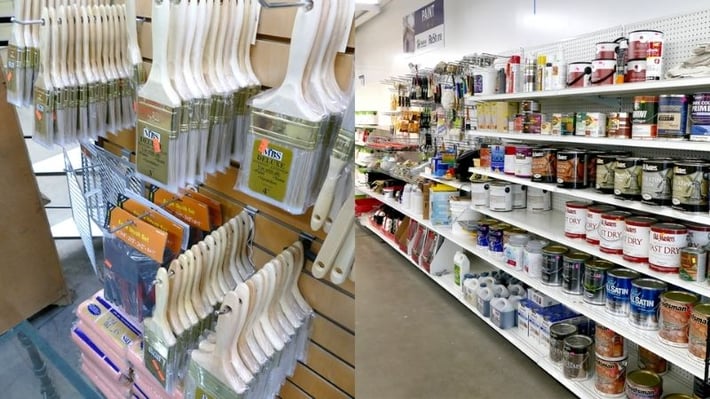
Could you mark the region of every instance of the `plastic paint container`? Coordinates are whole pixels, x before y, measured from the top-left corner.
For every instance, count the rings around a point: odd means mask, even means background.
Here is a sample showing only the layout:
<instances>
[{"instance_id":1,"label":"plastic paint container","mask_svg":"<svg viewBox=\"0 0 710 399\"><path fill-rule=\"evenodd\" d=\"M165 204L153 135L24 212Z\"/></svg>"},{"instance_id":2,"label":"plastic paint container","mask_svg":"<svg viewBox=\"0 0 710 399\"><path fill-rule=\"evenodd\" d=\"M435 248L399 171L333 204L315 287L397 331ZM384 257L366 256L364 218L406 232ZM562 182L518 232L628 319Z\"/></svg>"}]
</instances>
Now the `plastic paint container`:
<instances>
[{"instance_id":1,"label":"plastic paint container","mask_svg":"<svg viewBox=\"0 0 710 399\"><path fill-rule=\"evenodd\" d=\"M649 49L653 49L656 45L655 43L662 43L663 37L663 32L656 30L637 30L629 32L628 37L629 44L628 53L629 59L640 58L646 59L649 55Z\"/></svg>"},{"instance_id":2,"label":"plastic paint container","mask_svg":"<svg viewBox=\"0 0 710 399\"><path fill-rule=\"evenodd\" d=\"M595 58L598 60L616 60L616 50L619 46L619 44L615 42L599 42L595 44Z\"/></svg>"},{"instance_id":3,"label":"plastic paint container","mask_svg":"<svg viewBox=\"0 0 710 399\"><path fill-rule=\"evenodd\" d=\"M625 81L630 83L637 82L642 82L646 81L647 60L645 59L632 59L627 62L627 69L625 77Z\"/></svg>"},{"instance_id":4,"label":"plastic paint container","mask_svg":"<svg viewBox=\"0 0 710 399\"><path fill-rule=\"evenodd\" d=\"M568 64L567 73L567 87L573 88L577 88L589 86L589 77L591 74L591 62L573 62Z\"/></svg>"},{"instance_id":5,"label":"plastic paint container","mask_svg":"<svg viewBox=\"0 0 710 399\"><path fill-rule=\"evenodd\" d=\"M592 86L605 85L609 85L613 84L615 70L616 70L616 59L596 59L592 61L591 66L592 70L590 82Z\"/></svg>"}]
</instances>

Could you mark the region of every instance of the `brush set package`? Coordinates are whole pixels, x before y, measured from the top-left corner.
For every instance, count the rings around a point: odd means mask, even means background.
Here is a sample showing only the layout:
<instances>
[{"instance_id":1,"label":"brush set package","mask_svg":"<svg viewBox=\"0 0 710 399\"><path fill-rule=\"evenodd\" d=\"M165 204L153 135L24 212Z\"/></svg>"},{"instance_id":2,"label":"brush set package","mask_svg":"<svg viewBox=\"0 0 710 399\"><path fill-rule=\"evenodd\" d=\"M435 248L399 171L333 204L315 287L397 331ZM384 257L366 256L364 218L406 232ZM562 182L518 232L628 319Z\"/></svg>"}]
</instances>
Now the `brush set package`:
<instances>
[{"instance_id":1,"label":"brush set package","mask_svg":"<svg viewBox=\"0 0 710 399\"><path fill-rule=\"evenodd\" d=\"M153 1L152 23L153 51L152 68L144 86L139 89L137 102L136 155L137 170L146 181L176 193L181 186L203 182L205 174L225 170L232 160L241 161L246 137L246 104L248 99L260 90L261 85L251 66L249 47L256 41L256 32L261 8L257 0L235 1L183 1Z\"/></svg>"},{"instance_id":2,"label":"brush set package","mask_svg":"<svg viewBox=\"0 0 710 399\"><path fill-rule=\"evenodd\" d=\"M345 112L351 96L342 91L335 80L334 64L337 51L345 51L354 11L354 1L337 2L314 2L312 7L299 9L294 23L286 77L279 87L263 92L250 100L250 125L244 150L244 161L236 188L259 199L282 208L293 214L303 214L315 201L326 180L324 199L332 196L334 184L341 175L344 165L351 162L354 149L354 119L352 109ZM340 129L345 114L352 119L353 128ZM325 220L315 219L315 226L319 228ZM323 199L323 209L330 205Z\"/></svg>"}]
</instances>

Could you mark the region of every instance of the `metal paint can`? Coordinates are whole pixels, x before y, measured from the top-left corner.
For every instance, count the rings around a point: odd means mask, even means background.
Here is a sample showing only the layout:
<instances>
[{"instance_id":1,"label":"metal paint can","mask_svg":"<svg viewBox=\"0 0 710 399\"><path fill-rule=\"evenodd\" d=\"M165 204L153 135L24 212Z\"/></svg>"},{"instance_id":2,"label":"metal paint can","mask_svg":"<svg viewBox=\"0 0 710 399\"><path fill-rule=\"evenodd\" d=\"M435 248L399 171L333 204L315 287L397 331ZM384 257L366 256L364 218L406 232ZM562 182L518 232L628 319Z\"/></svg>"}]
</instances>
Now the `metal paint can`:
<instances>
[{"instance_id":1,"label":"metal paint can","mask_svg":"<svg viewBox=\"0 0 710 399\"><path fill-rule=\"evenodd\" d=\"M627 358L627 348L623 337L611 329L598 323L595 329L595 352L597 356L604 359L613 361L624 360Z\"/></svg>"},{"instance_id":2,"label":"metal paint can","mask_svg":"<svg viewBox=\"0 0 710 399\"><path fill-rule=\"evenodd\" d=\"M597 157L607 154L603 151L595 150L588 150L586 157L586 164L587 174L586 179L588 186L592 186L596 183L597 163Z\"/></svg>"},{"instance_id":3,"label":"metal paint can","mask_svg":"<svg viewBox=\"0 0 710 399\"><path fill-rule=\"evenodd\" d=\"M595 379L595 390L601 395L605 397L621 397L625 396L626 371L628 362L626 358L615 360L609 360L596 356Z\"/></svg>"},{"instance_id":4,"label":"metal paint can","mask_svg":"<svg viewBox=\"0 0 710 399\"><path fill-rule=\"evenodd\" d=\"M593 373L593 353L591 349L593 342L591 338L580 334L567 337L564 341L563 356L563 375L570 380L580 381L589 379Z\"/></svg>"},{"instance_id":5,"label":"metal paint can","mask_svg":"<svg viewBox=\"0 0 710 399\"><path fill-rule=\"evenodd\" d=\"M541 282L546 285L553 286L560 286L562 283L562 275L563 259L564 255L569 250L565 247L560 245L549 245L542 249L543 258L541 274Z\"/></svg>"},{"instance_id":6,"label":"metal paint can","mask_svg":"<svg viewBox=\"0 0 710 399\"><path fill-rule=\"evenodd\" d=\"M681 249L679 275L682 280L689 281L697 281L701 282L706 280L707 276L707 251L703 248L688 247Z\"/></svg>"},{"instance_id":7,"label":"metal paint can","mask_svg":"<svg viewBox=\"0 0 710 399\"><path fill-rule=\"evenodd\" d=\"M625 220L625 231L623 243L623 259L636 263L646 263L648 260L650 241L651 226L659 221L655 218L640 216L630 217Z\"/></svg>"},{"instance_id":8,"label":"metal paint can","mask_svg":"<svg viewBox=\"0 0 710 399\"><path fill-rule=\"evenodd\" d=\"M645 370L636 370L628 373L626 379L626 383L625 392L628 399L661 399L662 389L662 378L657 374L653 372Z\"/></svg>"},{"instance_id":9,"label":"metal paint can","mask_svg":"<svg viewBox=\"0 0 710 399\"><path fill-rule=\"evenodd\" d=\"M491 171L503 173L505 165L505 147L502 145L493 145L490 147L491 155Z\"/></svg>"},{"instance_id":10,"label":"metal paint can","mask_svg":"<svg viewBox=\"0 0 710 399\"><path fill-rule=\"evenodd\" d=\"M557 150L553 148L534 148L532 151L532 162L531 169L533 182L537 182L552 183L556 182L556 172Z\"/></svg>"},{"instance_id":11,"label":"metal paint can","mask_svg":"<svg viewBox=\"0 0 710 399\"><path fill-rule=\"evenodd\" d=\"M596 171L595 188L603 193L612 194L614 191L614 170L616 167L616 161L619 156L615 154L609 154L607 155L598 155L596 159Z\"/></svg>"},{"instance_id":12,"label":"metal paint can","mask_svg":"<svg viewBox=\"0 0 710 399\"><path fill-rule=\"evenodd\" d=\"M576 123L575 113L561 113L560 116L560 135L575 135L575 121ZM555 128L553 124L553 129ZM553 133L554 134L554 129Z\"/></svg>"},{"instance_id":13,"label":"metal paint can","mask_svg":"<svg viewBox=\"0 0 710 399\"><path fill-rule=\"evenodd\" d=\"M710 304L703 303L696 306L692 309L689 330L689 339L688 350L691 358L702 361L704 361L706 356L707 333L708 325L710 318Z\"/></svg>"},{"instance_id":14,"label":"metal paint can","mask_svg":"<svg viewBox=\"0 0 710 399\"><path fill-rule=\"evenodd\" d=\"M584 130L585 136L590 137L606 137L606 114L598 112L587 112L587 117L585 121L585 126Z\"/></svg>"},{"instance_id":15,"label":"metal paint can","mask_svg":"<svg viewBox=\"0 0 710 399\"><path fill-rule=\"evenodd\" d=\"M512 185L513 209L527 209L527 186L522 185L518 184L512 184Z\"/></svg>"},{"instance_id":16,"label":"metal paint can","mask_svg":"<svg viewBox=\"0 0 710 399\"><path fill-rule=\"evenodd\" d=\"M606 273L614 268L614 264L608 261L599 259L595 259L593 260L588 260L585 264L583 286L584 290L583 294L583 298L585 302L596 305L604 305L606 302Z\"/></svg>"},{"instance_id":17,"label":"metal paint can","mask_svg":"<svg viewBox=\"0 0 710 399\"><path fill-rule=\"evenodd\" d=\"M491 165L491 149L485 144L481 146L480 151L480 167L484 169L490 169Z\"/></svg>"},{"instance_id":18,"label":"metal paint can","mask_svg":"<svg viewBox=\"0 0 710 399\"><path fill-rule=\"evenodd\" d=\"M489 186L492 181L486 178L482 179L476 179L471 181L471 207L480 206L488 206L489 202Z\"/></svg>"},{"instance_id":19,"label":"metal paint can","mask_svg":"<svg viewBox=\"0 0 710 399\"><path fill-rule=\"evenodd\" d=\"M642 175L641 192L642 202L655 205L671 205L672 195L672 188L674 161L669 158L664 158L660 159L648 159L642 162Z\"/></svg>"},{"instance_id":20,"label":"metal paint can","mask_svg":"<svg viewBox=\"0 0 710 399\"><path fill-rule=\"evenodd\" d=\"M516 158L516 151L517 145L505 145L504 148L505 155L504 158L504 170L503 170L505 174L513 175L515 174Z\"/></svg>"},{"instance_id":21,"label":"metal paint can","mask_svg":"<svg viewBox=\"0 0 710 399\"><path fill-rule=\"evenodd\" d=\"M532 171L533 149L532 147L524 145L520 145L515 147L515 160L514 175L517 177L528 178L532 176Z\"/></svg>"},{"instance_id":22,"label":"metal paint can","mask_svg":"<svg viewBox=\"0 0 710 399\"><path fill-rule=\"evenodd\" d=\"M497 224L497 221L493 219L483 219L478 222L477 245L487 249L489 245L489 237L490 227L495 224Z\"/></svg>"},{"instance_id":23,"label":"metal paint can","mask_svg":"<svg viewBox=\"0 0 710 399\"><path fill-rule=\"evenodd\" d=\"M601 251L605 253L616 254L623 254L623 240L625 229L625 219L631 217L632 213L624 211L612 211L601 214L601 221L599 231L599 246Z\"/></svg>"},{"instance_id":24,"label":"metal paint can","mask_svg":"<svg viewBox=\"0 0 710 399\"><path fill-rule=\"evenodd\" d=\"M630 59L627 63L627 68L625 78L625 82L641 82L646 81L647 61L644 57L643 59Z\"/></svg>"},{"instance_id":25,"label":"metal paint can","mask_svg":"<svg viewBox=\"0 0 710 399\"><path fill-rule=\"evenodd\" d=\"M544 247L548 246L548 242L544 240L530 240L524 248L523 269L527 275L533 278L540 279L542 272L543 256L542 252Z\"/></svg>"},{"instance_id":26,"label":"metal paint can","mask_svg":"<svg viewBox=\"0 0 710 399\"><path fill-rule=\"evenodd\" d=\"M617 159L614 174L614 194L624 199L641 200L642 172L642 167L647 158L633 157L622 157Z\"/></svg>"},{"instance_id":27,"label":"metal paint can","mask_svg":"<svg viewBox=\"0 0 710 399\"><path fill-rule=\"evenodd\" d=\"M583 295L584 291L583 284L585 269L585 264L592 256L582 252L568 252L563 256L562 279L562 289L564 293L575 295Z\"/></svg>"},{"instance_id":28,"label":"metal paint can","mask_svg":"<svg viewBox=\"0 0 710 399\"><path fill-rule=\"evenodd\" d=\"M615 112L607 114L607 136L614 138L626 139L631 138L631 114L628 112Z\"/></svg>"},{"instance_id":29,"label":"metal paint can","mask_svg":"<svg viewBox=\"0 0 710 399\"><path fill-rule=\"evenodd\" d=\"M562 135L562 113L552 113L550 121L550 126L552 136L553 135Z\"/></svg>"},{"instance_id":30,"label":"metal paint can","mask_svg":"<svg viewBox=\"0 0 710 399\"><path fill-rule=\"evenodd\" d=\"M595 245L599 245L600 238L599 235L601 224L601 217L603 213L607 213L616 210L616 208L610 205L602 205L592 205L587 208L585 228L586 235L585 240L589 243Z\"/></svg>"},{"instance_id":31,"label":"metal paint can","mask_svg":"<svg viewBox=\"0 0 710 399\"><path fill-rule=\"evenodd\" d=\"M621 268L617 268L608 271L606 275L606 311L616 316L628 316L630 307L630 294L632 286L632 281L640 277L639 273L632 270Z\"/></svg>"},{"instance_id":32,"label":"metal paint can","mask_svg":"<svg viewBox=\"0 0 710 399\"><path fill-rule=\"evenodd\" d=\"M512 185L506 182L496 181L488 185L489 197L489 208L493 211L500 211L504 212L513 210L513 202Z\"/></svg>"},{"instance_id":33,"label":"metal paint can","mask_svg":"<svg viewBox=\"0 0 710 399\"><path fill-rule=\"evenodd\" d=\"M710 93L696 93L693 97L691 108L690 121L690 140L699 141L710 141Z\"/></svg>"},{"instance_id":34,"label":"metal paint can","mask_svg":"<svg viewBox=\"0 0 710 399\"><path fill-rule=\"evenodd\" d=\"M659 326L659 339L664 343L672 346L683 347L688 347L688 342L689 326L692 309L699 300L698 295L689 292L679 291L668 291L661 295Z\"/></svg>"},{"instance_id":35,"label":"metal paint can","mask_svg":"<svg viewBox=\"0 0 710 399\"><path fill-rule=\"evenodd\" d=\"M580 201L567 201L565 204L565 219L564 236L571 238L585 238L586 234L586 223L587 211L591 203Z\"/></svg>"},{"instance_id":36,"label":"metal paint can","mask_svg":"<svg viewBox=\"0 0 710 399\"><path fill-rule=\"evenodd\" d=\"M687 246L687 228L681 224L671 223L658 223L651 226L651 231L648 262L651 269L662 272L677 273L680 265L680 259L681 249Z\"/></svg>"},{"instance_id":37,"label":"metal paint can","mask_svg":"<svg viewBox=\"0 0 710 399\"><path fill-rule=\"evenodd\" d=\"M585 136L585 132L588 112L577 112L575 115L575 131L574 135L579 136Z\"/></svg>"},{"instance_id":38,"label":"metal paint can","mask_svg":"<svg viewBox=\"0 0 710 399\"><path fill-rule=\"evenodd\" d=\"M710 244L710 226L691 222L684 222L683 224L687 227L688 231L688 247L704 247Z\"/></svg>"},{"instance_id":39,"label":"metal paint can","mask_svg":"<svg viewBox=\"0 0 710 399\"><path fill-rule=\"evenodd\" d=\"M541 134L542 127L543 121L543 115L538 112L533 113L527 113L523 115L524 121L523 119L522 133L533 134Z\"/></svg>"},{"instance_id":40,"label":"metal paint can","mask_svg":"<svg viewBox=\"0 0 710 399\"><path fill-rule=\"evenodd\" d=\"M632 138L637 139L652 139L657 137L658 96L636 96L634 99L632 118Z\"/></svg>"},{"instance_id":41,"label":"metal paint can","mask_svg":"<svg viewBox=\"0 0 710 399\"><path fill-rule=\"evenodd\" d=\"M661 294L667 290L667 284L661 281L649 278L640 278L632 281L632 286L630 294L630 305L629 320L632 325L640 329L647 330L659 330L659 310L661 299Z\"/></svg>"},{"instance_id":42,"label":"metal paint can","mask_svg":"<svg viewBox=\"0 0 710 399\"><path fill-rule=\"evenodd\" d=\"M528 203L528 209L535 211L547 211L552 209L551 194L548 190L533 187L529 187L527 191Z\"/></svg>"},{"instance_id":43,"label":"metal paint can","mask_svg":"<svg viewBox=\"0 0 710 399\"><path fill-rule=\"evenodd\" d=\"M521 110L524 114L531 113L539 113L541 109L540 107L540 103L538 101L530 100L524 100L522 101L521 102Z\"/></svg>"},{"instance_id":44,"label":"metal paint can","mask_svg":"<svg viewBox=\"0 0 710 399\"><path fill-rule=\"evenodd\" d=\"M591 62L573 62L568 64L567 69L567 87L572 88L577 88L586 87L590 85L589 79L588 75L591 74Z\"/></svg>"},{"instance_id":45,"label":"metal paint can","mask_svg":"<svg viewBox=\"0 0 710 399\"><path fill-rule=\"evenodd\" d=\"M587 173L586 152L579 150L566 150L564 151L558 151L557 156L557 171L556 171L558 187L574 189L588 188Z\"/></svg>"},{"instance_id":46,"label":"metal paint can","mask_svg":"<svg viewBox=\"0 0 710 399\"><path fill-rule=\"evenodd\" d=\"M619 43L615 42L599 42L595 44L595 58L598 60L616 60L616 50L619 46Z\"/></svg>"},{"instance_id":47,"label":"metal paint can","mask_svg":"<svg viewBox=\"0 0 710 399\"><path fill-rule=\"evenodd\" d=\"M592 86L605 85L609 85L613 84L614 76L616 69L616 60L612 58L613 59L597 59L593 60L591 65L592 71L590 82Z\"/></svg>"},{"instance_id":48,"label":"metal paint can","mask_svg":"<svg viewBox=\"0 0 710 399\"><path fill-rule=\"evenodd\" d=\"M556 323L550 326L550 347L549 352L550 360L554 363L559 364L563 361L564 345L564 341L566 338L577 334L578 330L577 325L561 322L560 323Z\"/></svg>"},{"instance_id":49,"label":"metal paint can","mask_svg":"<svg viewBox=\"0 0 710 399\"><path fill-rule=\"evenodd\" d=\"M709 208L708 203L708 174L710 174L710 163L706 163L701 161L679 161L675 163L673 180L672 185L672 206L677 209L689 212L708 212Z\"/></svg>"},{"instance_id":50,"label":"metal paint can","mask_svg":"<svg viewBox=\"0 0 710 399\"><path fill-rule=\"evenodd\" d=\"M500 224L490 226L488 237L489 244L488 246L489 254L497 258L504 258L504 234L505 226L501 226Z\"/></svg>"},{"instance_id":51,"label":"metal paint can","mask_svg":"<svg viewBox=\"0 0 710 399\"><path fill-rule=\"evenodd\" d=\"M668 363L666 359L658 355L642 346L638 346L638 351L637 366L639 369L649 371L661 375L665 374L668 370Z\"/></svg>"},{"instance_id":52,"label":"metal paint can","mask_svg":"<svg viewBox=\"0 0 710 399\"><path fill-rule=\"evenodd\" d=\"M689 132L688 125L688 114L690 99L688 95L681 94L679 95L659 95L659 110L657 119L658 125L658 137L671 140L684 140Z\"/></svg>"}]
</instances>

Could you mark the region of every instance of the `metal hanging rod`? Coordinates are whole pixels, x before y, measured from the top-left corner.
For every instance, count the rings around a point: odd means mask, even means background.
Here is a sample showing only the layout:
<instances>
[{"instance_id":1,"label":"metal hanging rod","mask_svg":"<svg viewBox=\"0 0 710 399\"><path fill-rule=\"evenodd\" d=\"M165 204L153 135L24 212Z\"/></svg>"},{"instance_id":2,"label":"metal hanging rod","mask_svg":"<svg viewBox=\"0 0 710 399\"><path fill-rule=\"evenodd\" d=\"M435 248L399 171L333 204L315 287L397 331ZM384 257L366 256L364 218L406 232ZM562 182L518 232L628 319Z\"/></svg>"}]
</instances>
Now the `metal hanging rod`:
<instances>
[{"instance_id":1,"label":"metal hanging rod","mask_svg":"<svg viewBox=\"0 0 710 399\"><path fill-rule=\"evenodd\" d=\"M304 7L309 10L313 7L313 0L305 0L298 2L271 2L267 0L259 0L260 6L268 8L275 8L298 7Z\"/></svg>"},{"instance_id":2,"label":"metal hanging rod","mask_svg":"<svg viewBox=\"0 0 710 399\"><path fill-rule=\"evenodd\" d=\"M9 22L21 25L43 25L45 24L45 20L41 18L42 19L32 20L22 20L15 17L11 17ZM136 17L136 21L140 23L143 23L147 21L147 18L143 17ZM59 23L61 24L61 18L58 18Z\"/></svg>"},{"instance_id":3,"label":"metal hanging rod","mask_svg":"<svg viewBox=\"0 0 710 399\"><path fill-rule=\"evenodd\" d=\"M114 234L119 231L127 227L134 225L136 223L132 220L129 220L120 224L114 228L109 230L109 234ZM182 201L181 198L176 197L159 205L160 208L164 208L171 204ZM148 211L134 217L140 220L144 219L152 213Z\"/></svg>"}]
</instances>

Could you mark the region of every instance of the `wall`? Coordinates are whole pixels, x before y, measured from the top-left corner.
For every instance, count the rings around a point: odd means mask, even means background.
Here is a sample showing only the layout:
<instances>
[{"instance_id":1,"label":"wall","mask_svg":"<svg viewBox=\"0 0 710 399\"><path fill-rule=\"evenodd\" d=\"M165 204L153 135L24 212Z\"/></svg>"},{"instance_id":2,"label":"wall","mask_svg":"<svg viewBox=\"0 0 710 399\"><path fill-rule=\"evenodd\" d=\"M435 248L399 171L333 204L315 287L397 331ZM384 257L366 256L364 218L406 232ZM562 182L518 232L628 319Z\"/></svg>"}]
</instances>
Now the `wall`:
<instances>
[{"instance_id":1,"label":"wall","mask_svg":"<svg viewBox=\"0 0 710 399\"><path fill-rule=\"evenodd\" d=\"M441 60L453 61L469 54L485 52L499 54L521 47L556 42L585 33L625 23L641 21L662 16L686 13L710 7L710 1L684 0L631 0L627 1L597 0L590 2L557 0L445 0L445 47L415 56L402 54L401 24L402 18L432 0L392 0L384 8L381 13L356 30L357 57L355 62L356 76L364 75L364 85L356 78L356 110L387 109L389 105L389 90L378 82L389 76L407 73L409 62L431 67ZM533 16L533 3L537 10Z\"/></svg>"}]
</instances>

